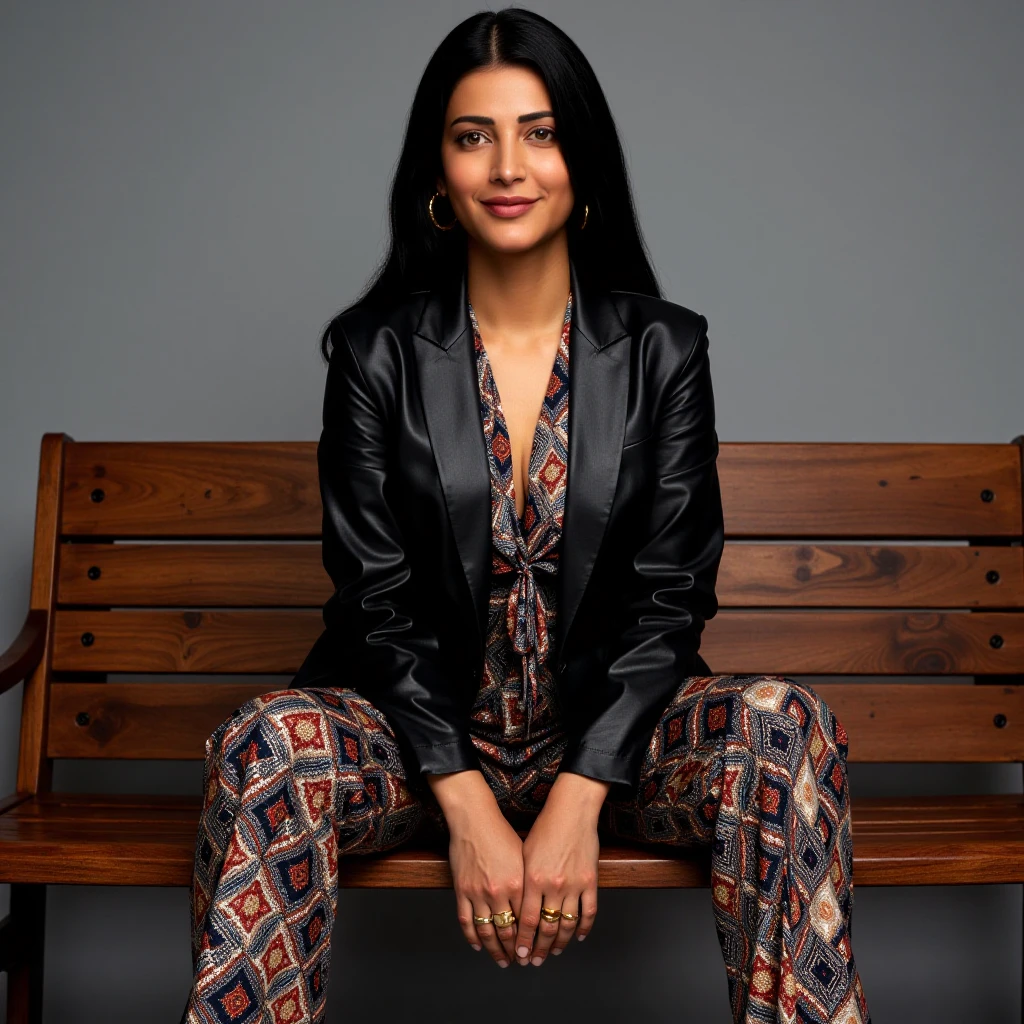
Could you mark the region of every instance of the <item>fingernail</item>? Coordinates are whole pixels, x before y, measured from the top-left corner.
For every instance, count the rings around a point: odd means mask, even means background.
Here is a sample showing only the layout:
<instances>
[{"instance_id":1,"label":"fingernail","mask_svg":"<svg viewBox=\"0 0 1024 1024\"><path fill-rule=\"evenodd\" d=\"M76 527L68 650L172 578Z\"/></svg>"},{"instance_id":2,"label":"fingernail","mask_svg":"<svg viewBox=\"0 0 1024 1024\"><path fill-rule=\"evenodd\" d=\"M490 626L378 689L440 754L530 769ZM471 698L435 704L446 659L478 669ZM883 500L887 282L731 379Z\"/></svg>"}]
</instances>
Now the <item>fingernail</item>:
<instances>
[{"instance_id":1,"label":"fingernail","mask_svg":"<svg viewBox=\"0 0 1024 1024\"><path fill-rule=\"evenodd\" d=\"M517 952L519 956L524 958L528 956L529 950L527 946L521 946L517 948Z\"/></svg>"},{"instance_id":2,"label":"fingernail","mask_svg":"<svg viewBox=\"0 0 1024 1024\"><path fill-rule=\"evenodd\" d=\"M551 954L556 956L561 954L562 950L563 949L558 948L557 949L553 949L551 950Z\"/></svg>"},{"instance_id":3,"label":"fingernail","mask_svg":"<svg viewBox=\"0 0 1024 1024\"><path fill-rule=\"evenodd\" d=\"M478 944L471 944L471 947L476 951L480 951L482 947Z\"/></svg>"},{"instance_id":4,"label":"fingernail","mask_svg":"<svg viewBox=\"0 0 1024 1024\"><path fill-rule=\"evenodd\" d=\"M531 963L535 966L540 966L544 961L544 957L537 956L532 959Z\"/></svg>"},{"instance_id":5,"label":"fingernail","mask_svg":"<svg viewBox=\"0 0 1024 1024\"><path fill-rule=\"evenodd\" d=\"M510 965L507 960L502 959L498 961L498 966L502 968L506 968Z\"/></svg>"},{"instance_id":6,"label":"fingernail","mask_svg":"<svg viewBox=\"0 0 1024 1024\"><path fill-rule=\"evenodd\" d=\"M578 941L582 941L586 938L586 934L578 934L577 937Z\"/></svg>"},{"instance_id":7,"label":"fingernail","mask_svg":"<svg viewBox=\"0 0 1024 1024\"><path fill-rule=\"evenodd\" d=\"M517 962L522 966L527 966L529 963L528 959L524 958L520 958Z\"/></svg>"}]
</instances>

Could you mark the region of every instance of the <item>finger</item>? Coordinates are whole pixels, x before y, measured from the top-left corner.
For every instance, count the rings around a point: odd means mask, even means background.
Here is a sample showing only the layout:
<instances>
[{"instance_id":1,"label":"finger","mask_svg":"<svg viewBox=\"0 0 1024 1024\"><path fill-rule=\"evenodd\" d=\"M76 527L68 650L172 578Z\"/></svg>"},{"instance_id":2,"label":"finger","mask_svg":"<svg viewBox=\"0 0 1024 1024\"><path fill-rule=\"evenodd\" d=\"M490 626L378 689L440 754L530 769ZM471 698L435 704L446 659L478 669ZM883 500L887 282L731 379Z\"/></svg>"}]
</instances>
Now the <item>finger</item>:
<instances>
[{"instance_id":1,"label":"finger","mask_svg":"<svg viewBox=\"0 0 1024 1024\"><path fill-rule=\"evenodd\" d=\"M576 931L577 939L581 941L587 936L593 926L597 911L597 889L595 887L584 890L581 899L581 915Z\"/></svg>"},{"instance_id":2,"label":"finger","mask_svg":"<svg viewBox=\"0 0 1024 1024\"><path fill-rule=\"evenodd\" d=\"M547 921L541 912L537 934L531 957L531 964L535 966L541 966L547 956L553 942L559 931L559 921ZM564 900L563 896L550 896L545 894L540 908L560 911Z\"/></svg>"},{"instance_id":3,"label":"finger","mask_svg":"<svg viewBox=\"0 0 1024 1024\"><path fill-rule=\"evenodd\" d=\"M510 962L516 959L515 947L516 929L515 923L502 927L495 926L495 931L498 939L502 946L505 950Z\"/></svg>"},{"instance_id":4,"label":"finger","mask_svg":"<svg viewBox=\"0 0 1024 1024\"><path fill-rule=\"evenodd\" d=\"M474 949L479 951L482 947L473 919L473 906L469 899L463 896L457 896L457 916L460 927L466 939Z\"/></svg>"},{"instance_id":5,"label":"finger","mask_svg":"<svg viewBox=\"0 0 1024 1024\"><path fill-rule=\"evenodd\" d=\"M518 919L518 927L515 944L518 962L522 964L528 963L540 919L540 904L541 894L538 888L527 884L522 902L521 913Z\"/></svg>"},{"instance_id":6,"label":"finger","mask_svg":"<svg viewBox=\"0 0 1024 1024\"><path fill-rule=\"evenodd\" d=\"M580 898L578 896L573 898L568 897L563 901L562 908L563 916L559 924L558 933L553 943L550 951L550 955L559 955L569 942L577 927L579 919ZM571 914L572 918L566 918L565 914Z\"/></svg>"},{"instance_id":7,"label":"finger","mask_svg":"<svg viewBox=\"0 0 1024 1024\"><path fill-rule=\"evenodd\" d=\"M507 967L510 961L497 937L493 924L478 923L474 922L475 930L480 942L499 966ZM479 899L473 903L474 915L481 917L491 917L491 912L486 901Z\"/></svg>"}]
</instances>

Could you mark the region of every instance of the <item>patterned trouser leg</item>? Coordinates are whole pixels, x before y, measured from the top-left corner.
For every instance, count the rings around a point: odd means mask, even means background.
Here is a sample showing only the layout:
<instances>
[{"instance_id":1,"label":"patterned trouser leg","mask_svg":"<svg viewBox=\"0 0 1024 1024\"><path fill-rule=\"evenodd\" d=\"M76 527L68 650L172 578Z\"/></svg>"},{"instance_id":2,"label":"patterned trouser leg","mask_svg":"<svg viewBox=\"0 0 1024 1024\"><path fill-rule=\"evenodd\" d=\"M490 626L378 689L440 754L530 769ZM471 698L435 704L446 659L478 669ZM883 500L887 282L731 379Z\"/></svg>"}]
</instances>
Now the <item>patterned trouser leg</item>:
<instances>
[{"instance_id":1,"label":"patterned trouser leg","mask_svg":"<svg viewBox=\"0 0 1024 1024\"><path fill-rule=\"evenodd\" d=\"M733 1019L738 1024L871 1024L852 950L850 929L853 903L852 844L846 764L847 735L833 712L813 690L782 676L694 676L686 679L660 719L645 757L635 802L608 802L608 826L618 836L675 845L710 845L713 912L726 966Z\"/></svg>"},{"instance_id":2,"label":"patterned trouser leg","mask_svg":"<svg viewBox=\"0 0 1024 1024\"><path fill-rule=\"evenodd\" d=\"M422 820L425 806L409 789L392 730L379 710L347 688L313 688L272 692L250 701L219 727L207 742L204 804L198 836L191 897L194 980L184 1018L190 1024L302 1024L323 1019L330 960L330 939L337 906L337 858L342 854L375 852L393 847L410 836Z\"/></svg>"}]
</instances>

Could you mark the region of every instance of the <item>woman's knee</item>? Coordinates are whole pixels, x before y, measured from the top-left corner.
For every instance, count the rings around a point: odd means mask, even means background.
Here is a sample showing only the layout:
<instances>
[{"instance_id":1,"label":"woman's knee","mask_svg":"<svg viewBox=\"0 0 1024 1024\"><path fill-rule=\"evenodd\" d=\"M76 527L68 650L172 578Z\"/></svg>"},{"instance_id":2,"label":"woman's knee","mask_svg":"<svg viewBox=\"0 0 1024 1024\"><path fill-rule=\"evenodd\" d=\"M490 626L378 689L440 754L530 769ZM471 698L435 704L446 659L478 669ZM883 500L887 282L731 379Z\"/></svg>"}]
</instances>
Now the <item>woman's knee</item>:
<instances>
[{"instance_id":1,"label":"woman's knee","mask_svg":"<svg viewBox=\"0 0 1024 1024\"><path fill-rule=\"evenodd\" d=\"M330 754L332 747L329 731L330 720L321 698L315 692L293 689L282 689L265 693L251 699L237 709L221 723L207 741L207 758L222 764L232 764L241 776L248 765L269 759L294 761L305 756ZM345 700L344 691L338 690L337 705L342 706Z\"/></svg>"}]
</instances>

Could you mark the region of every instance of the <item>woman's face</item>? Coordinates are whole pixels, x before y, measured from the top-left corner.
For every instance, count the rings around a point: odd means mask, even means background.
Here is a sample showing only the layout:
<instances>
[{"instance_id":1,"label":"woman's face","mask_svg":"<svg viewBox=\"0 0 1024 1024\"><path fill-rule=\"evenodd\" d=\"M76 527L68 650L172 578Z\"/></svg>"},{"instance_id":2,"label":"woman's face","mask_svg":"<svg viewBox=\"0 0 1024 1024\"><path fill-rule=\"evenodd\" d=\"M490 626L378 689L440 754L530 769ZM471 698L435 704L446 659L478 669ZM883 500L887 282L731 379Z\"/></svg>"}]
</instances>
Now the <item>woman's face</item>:
<instances>
[{"instance_id":1,"label":"woman's face","mask_svg":"<svg viewBox=\"0 0 1024 1024\"><path fill-rule=\"evenodd\" d=\"M438 191L449 196L453 211L472 241L498 252L522 252L544 242L563 229L575 200L559 143L549 95L541 78L529 68L514 66L476 70L464 76L456 86L447 109L441 149L444 178L437 181ZM450 222L447 205L436 199L434 205L436 219L443 224ZM514 196L526 201L508 207L493 201Z\"/></svg>"}]
</instances>

